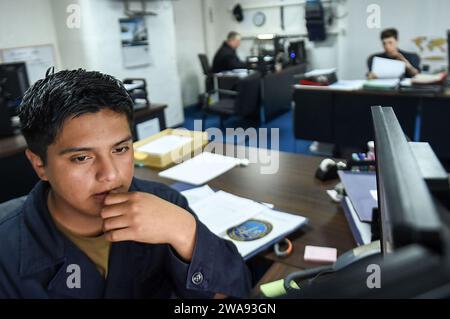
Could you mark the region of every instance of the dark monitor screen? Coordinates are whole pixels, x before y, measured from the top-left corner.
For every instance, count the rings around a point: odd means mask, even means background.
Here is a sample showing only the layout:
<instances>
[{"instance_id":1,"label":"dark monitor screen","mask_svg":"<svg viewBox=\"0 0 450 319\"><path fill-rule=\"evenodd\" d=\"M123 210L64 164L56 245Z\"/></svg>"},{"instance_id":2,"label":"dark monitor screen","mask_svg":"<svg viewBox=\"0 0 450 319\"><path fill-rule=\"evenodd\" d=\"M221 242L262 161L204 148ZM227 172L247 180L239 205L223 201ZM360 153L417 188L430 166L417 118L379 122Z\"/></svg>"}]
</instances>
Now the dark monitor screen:
<instances>
[{"instance_id":1,"label":"dark monitor screen","mask_svg":"<svg viewBox=\"0 0 450 319\"><path fill-rule=\"evenodd\" d=\"M0 64L0 84L2 88L1 94L5 99L9 109L11 113L15 113L14 108L18 106L25 92L29 87L29 81L27 73L26 64L23 62L19 62L15 63L10 63Z\"/></svg>"},{"instance_id":2,"label":"dark monitor screen","mask_svg":"<svg viewBox=\"0 0 450 319\"><path fill-rule=\"evenodd\" d=\"M307 58L306 55L305 43L302 39L301 41L290 42L288 50L289 57L289 61L293 64L295 65L305 63Z\"/></svg>"},{"instance_id":3,"label":"dark monitor screen","mask_svg":"<svg viewBox=\"0 0 450 319\"><path fill-rule=\"evenodd\" d=\"M372 114L374 127L378 197L378 206L380 211L382 248L384 253L390 253L399 248L412 244L419 244L434 250L439 250L443 247L442 230L442 223L437 209L422 174L410 144L409 144L391 107L372 106Z\"/></svg>"}]
</instances>

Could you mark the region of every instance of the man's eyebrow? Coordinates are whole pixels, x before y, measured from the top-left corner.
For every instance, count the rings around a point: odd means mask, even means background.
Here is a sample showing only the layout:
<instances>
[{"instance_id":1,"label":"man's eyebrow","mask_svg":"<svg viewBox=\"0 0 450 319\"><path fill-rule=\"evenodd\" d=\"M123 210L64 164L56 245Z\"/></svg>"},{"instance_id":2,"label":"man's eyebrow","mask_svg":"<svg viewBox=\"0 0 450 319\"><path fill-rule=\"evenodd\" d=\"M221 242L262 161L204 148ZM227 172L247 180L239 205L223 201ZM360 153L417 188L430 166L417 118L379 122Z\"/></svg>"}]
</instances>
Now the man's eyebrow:
<instances>
[{"instance_id":1,"label":"man's eyebrow","mask_svg":"<svg viewBox=\"0 0 450 319\"><path fill-rule=\"evenodd\" d=\"M131 142L133 137L130 135L120 141L114 144L113 146L117 146L123 143L127 142L131 140Z\"/></svg>"},{"instance_id":2,"label":"man's eyebrow","mask_svg":"<svg viewBox=\"0 0 450 319\"><path fill-rule=\"evenodd\" d=\"M63 155L69 153L79 152L86 151L91 151L94 149L90 147L71 147L73 148L68 148L60 151L59 154L59 155ZM129 141L132 140L132 136L130 135L125 138L114 144L113 147L117 146L121 144Z\"/></svg>"}]
</instances>

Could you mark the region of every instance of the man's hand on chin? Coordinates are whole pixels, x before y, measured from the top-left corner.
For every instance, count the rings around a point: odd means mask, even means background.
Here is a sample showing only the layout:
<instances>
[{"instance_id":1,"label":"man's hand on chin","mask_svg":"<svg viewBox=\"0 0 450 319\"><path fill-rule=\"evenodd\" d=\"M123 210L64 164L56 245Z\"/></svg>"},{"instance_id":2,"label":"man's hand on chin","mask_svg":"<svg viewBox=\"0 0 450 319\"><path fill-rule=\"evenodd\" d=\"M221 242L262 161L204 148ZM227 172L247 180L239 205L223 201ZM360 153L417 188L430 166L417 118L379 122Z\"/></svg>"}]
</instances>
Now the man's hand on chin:
<instances>
[{"instance_id":1,"label":"man's hand on chin","mask_svg":"<svg viewBox=\"0 0 450 319\"><path fill-rule=\"evenodd\" d=\"M139 192L129 192L127 193L111 193L106 196L101 215L104 221L104 230L107 239L113 242L130 240L144 243L155 244L169 244L174 248L180 257L187 261L191 261L195 244L196 232L196 222L194 217L190 213L178 206L164 200L151 194Z\"/></svg>"}]
</instances>

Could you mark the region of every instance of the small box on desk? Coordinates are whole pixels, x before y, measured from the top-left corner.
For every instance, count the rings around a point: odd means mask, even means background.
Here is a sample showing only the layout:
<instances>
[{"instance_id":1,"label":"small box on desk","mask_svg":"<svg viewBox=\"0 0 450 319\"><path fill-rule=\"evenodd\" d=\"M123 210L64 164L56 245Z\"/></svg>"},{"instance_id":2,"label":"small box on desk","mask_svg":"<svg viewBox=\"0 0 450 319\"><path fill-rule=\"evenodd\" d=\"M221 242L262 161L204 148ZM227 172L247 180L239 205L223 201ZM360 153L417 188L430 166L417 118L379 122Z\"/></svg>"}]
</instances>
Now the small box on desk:
<instances>
[{"instance_id":1,"label":"small box on desk","mask_svg":"<svg viewBox=\"0 0 450 319\"><path fill-rule=\"evenodd\" d=\"M134 143L134 159L136 163L156 168L164 168L172 164L181 162L181 160L192 153L202 149L208 142L208 136L206 132L190 131L183 129L171 129L169 128L149 137Z\"/></svg>"}]
</instances>

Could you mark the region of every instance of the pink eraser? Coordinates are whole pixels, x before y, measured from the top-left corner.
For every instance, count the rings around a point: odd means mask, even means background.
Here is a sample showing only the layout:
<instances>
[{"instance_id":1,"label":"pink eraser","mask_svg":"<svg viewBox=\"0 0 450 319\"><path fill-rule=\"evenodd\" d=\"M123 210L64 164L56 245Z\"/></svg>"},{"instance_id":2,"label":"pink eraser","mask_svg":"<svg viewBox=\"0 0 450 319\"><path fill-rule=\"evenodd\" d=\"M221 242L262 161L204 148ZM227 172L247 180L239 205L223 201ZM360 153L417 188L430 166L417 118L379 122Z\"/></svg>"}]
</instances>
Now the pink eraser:
<instances>
[{"instance_id":1,"label":"pink eraser","mask_svg":"<svg viewBox=\"0 0 450 319\"><path fill-rule=\"evenodd\" d=\"M337 249L335 248L324 247L312 246L305 246L304 260L307 261L323 263L334 263L337 259Z\"/></svg>"}]
</instances>

